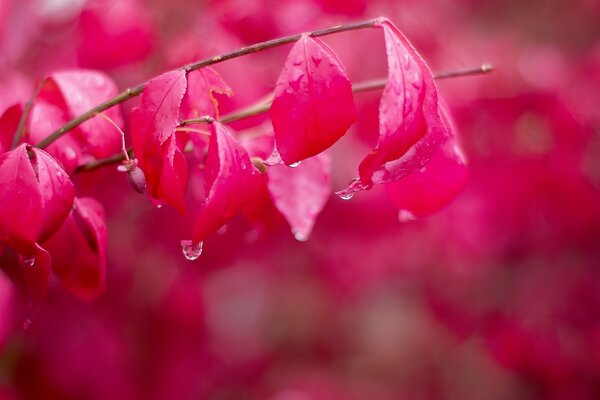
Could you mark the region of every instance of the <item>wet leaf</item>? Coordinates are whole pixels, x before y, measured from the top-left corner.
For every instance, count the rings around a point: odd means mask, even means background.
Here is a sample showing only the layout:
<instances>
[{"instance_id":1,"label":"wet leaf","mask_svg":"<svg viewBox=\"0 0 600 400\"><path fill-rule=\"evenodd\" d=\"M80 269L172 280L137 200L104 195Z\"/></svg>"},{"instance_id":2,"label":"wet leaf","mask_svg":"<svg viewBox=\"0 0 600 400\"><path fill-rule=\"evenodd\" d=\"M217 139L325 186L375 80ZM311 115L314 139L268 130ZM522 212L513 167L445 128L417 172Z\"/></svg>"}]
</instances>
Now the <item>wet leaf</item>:
<instances>
[{"instance_id":1,"label":"wet leaf","mask_svg":"<svg viewBox=\"0 0 600 400\"><path fill-rule=\"evenodd\" d=\"M204 207L200 210L194 225L192 242L197 244L215 232L235 216L244 208L259 189L261 185L260 173L256 170L249 158L248 153L232 135L226 127L216 122L211 125L211 136L205 166L205 184L208 195Z\"/></svg>"},{"instance_id":2,"label":"wet leaf","mask_svg":"<svg viewBox=\"0 0 600 400\"><path fill-rule=\"evenodd\" d=\"M356 119L356 110L353 100L351 84L341 63L333 51L321 41L304 34L296 43L289 54L277 83L270 112L276 139L276 146L283 161L289 165L320 153L331 146L344 135Z\"/></svg>"}]
</instances>

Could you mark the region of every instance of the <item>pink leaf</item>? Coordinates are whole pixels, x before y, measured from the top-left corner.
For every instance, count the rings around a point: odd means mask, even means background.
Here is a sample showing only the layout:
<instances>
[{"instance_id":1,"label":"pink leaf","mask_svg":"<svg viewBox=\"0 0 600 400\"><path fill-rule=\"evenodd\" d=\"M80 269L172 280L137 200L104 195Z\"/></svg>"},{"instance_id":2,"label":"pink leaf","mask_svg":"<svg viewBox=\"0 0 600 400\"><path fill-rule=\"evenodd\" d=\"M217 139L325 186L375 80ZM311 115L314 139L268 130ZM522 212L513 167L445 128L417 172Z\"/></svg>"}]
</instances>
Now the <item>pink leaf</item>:
<instances>
[{"instance_id":1,"label":"pink leaf","mask_svg":"<svg viewBox=\"0 0 600 400\"><path fill-rule=\"evenodd\" d=\"M230 97L233 93L232 89L226 84L218 73L209 67L207 67L191 72L187 75L188 89L183 101L182 108L184 119L195 118L208 115L214 118L218 118L218 102L214 96L214 93L224 94Z\"/></svg>"},{"instance_id":2,"label":"pink leaf","mask_svg":"<svg viewBox=\"0 0 600 400\"><path fill-rule=\"evenodd\" d=\"M341 195L346 195L355 191L369 189L373 183L388 183L399 179L409 173L417 171L428 163L434 153L446 140L449 134L440 117L437 89L431 72L425 62L399 30L387 20L378 25L384 29L388 62L388 80L381 99L379 109L379 123L380 127L379 138L376 148L364 158L359 167L360 179L354 181Z\"/></svg>"},{"instance_id":3,"label":"pink leaf","mask_svg":"<svg viewBox=\"0 0 600 400\"><path fill-rule=\"evenodd\" d=\"M13 324L14 309L16 301L16 291L14 286L8 277L0 270L0 352L1 352L8 337L12 330Z\"/></svg>"},{"instance_id":4,"label":"pink leaf","mask_svg":"<svg viewBox=\"0 0 600 400\"><path fill-rule=\"evenodd\" d=\"M210 68L206 67L199 70L190 72L187 76L188 88L182 104L182 119L190 119L205 116L210 116L217 119L219 115L218 102L214 95L216 93L223 94L229 96L233 94L232 89L226 84L218 73ZM198 134L191 134L190 138L194 146L194 152L198 158L202 158L207 144L206 138ZM204 125L200 125L196 128L202 130L209 132L209 128Z\"/></svg>"},{"instance_id":5,"label":"pink leaf","mask_svg":"<svg viewBox=\"0 0 600 400\"><path fill-rule=\"evenodd\" d=\"M34 243L45 240L57 230L66 218L72 206L74 195L73 185L68 176L60 167L45 151L23 144L15 149L0 156L0 241L4 241L12 246L19 252L26 252Z\"/></svg>"},{"instance_id":6,"label":"pink leaf","mask_svg":"<svg viewBox=\"0 0 600 400\"><path fill-rule=\"evenodd\" d=\"M22 269L30 296L30 302L29 306L30 318L34 317L42 306L48 292L50 265L51 261L50 254L37 243L27 251L22 257ZM25 324L26 328L31 321L29 320Z\"/></svg>"},{"instance_id":7,"label":"pink leaf","mask_svg":"<svg viewBox=\"0 0 600 400\"><path fill-rule=\"evenodd\" d=\"M227 128L218 122L214 122L211 126L211 136L205 166L205 183L208 194L204 207L200 211L196 219L193 231L193 243L201 242L208 236L215 232L235 216L245 207L260 188L261 184L260 174L253 165L246 151L232 135Z\"/></svg>"},{"instance_id":8,"label":"pink leaf","mask_svg":"<svg viewBox=\"0 0 600 400\"><path fill-rule=\"evenodd\" d=\"M400 210L399 219L410 219L430 215L450 203L465 186L467 182L468 174L465 157L455 135L453 123L449 120L445 111L442 106L442 116L452 136L433 155L429 164L420 171L411 173L400 180L387 184L386 188L393 202Z\"/></svg>"},{"instance_id":9,"label":"pink leaf","mask_svg":"<svg viewBox=\"0 0 600 400\"><path fill-rule=\"evenodd\" d=\"M181 104L187 86L185 71L181 70L175 70L166 73L150 81L144 90L141 101L140 107L131 113L131 127L133 146L140 167L145 175L149 195L160 203L170 204L183 212L185 208L183 193L187 184L187 165L176 142L175 129L180 119L179 115Z\"/></svg>"},{"instance_id":10,"label":"pink leaf","mask_svg":"<svg viewBox=\"0 0 600 400\"><path fill-rule=\"evenodd\" d=\"M331 160L327 154L323 153L305 160L295 168L291 168L282 165L268 168L267 172L268 180L268 190L275 206L284 216L290 225L294 236L301 241L307 240L311 232L317 216L322 210L330 195L330 180Z\"/></svg>"},{"instance_id":11,"label":"pink leaf","mask_svg":"<svg viewBox=\"0 0 600 400\"><path fill-rule=\"evenodd\" d=\"M331 146L344 135L356 119L356 110L353 100L351 84L341 63L335 54L322 41L304 34L296 43L289 54L284 67L278 79L270 112L276 139L276 146L284 162L289 165L320 153Z\"/></svg>"},{"instance_id":12,"label":"pink leaf","mask_svg":"<svg viewBox=\"0 0 600 400\"><path fill-rule=\"evenodd\" d=\"M39 98L32 107L28 121L28 128L25 137L22 139L27 143L38 143L67 122L63 115L63 111L57 106L49 103ZM52 155L68 173L72 173L80 163L83 150L73 135L66 134L54 142L45 149L48 153Z\"/></svg>"},{"instance_id":13,"label":"pink leaf","mask_svg":"<svg viewBox=\"0 0 600 400\"><path fill-rule=\"evenodd\" d=\"M38 97L60 107L66 113L65 118L71 119L108 100L116 96L118 92L116 84L106 75L102 72L89 70L71 70L51 74ZM73 131L74 136L85 152L97 158L108 157L119 151L121 144L120 133L106 120L96 117L85 122ZM119 106L115 106L103 112L119 126L123 127L123 121Z\"/></svg>"},{"instance_id":14,"label":"pink leaf","mask_svg":"<svg viewBox=\"0 0 600 400\"><path fill-rule=\"evenodd\" d=\"M88 301L95 299L104 289L105 279L107 240L107 232L104 211L101 205L95 200L91 198L75 199L73 210L63 225L51 239L44 245L50 253L52 258L52 270L67 289L82 299Z\"/></svg>"},{"instance_id":15,"label":"pink leaf","mask_svg":"<svg viewBox=\"0 0 600 400\"><path fill-rule=\"evenodd\" d=\"M6 109L0 118L0 154L4 153L10 149L14 135L16 131L22 114L23 108L21 104L17 104Z\"/></svg>"}]
</instances>

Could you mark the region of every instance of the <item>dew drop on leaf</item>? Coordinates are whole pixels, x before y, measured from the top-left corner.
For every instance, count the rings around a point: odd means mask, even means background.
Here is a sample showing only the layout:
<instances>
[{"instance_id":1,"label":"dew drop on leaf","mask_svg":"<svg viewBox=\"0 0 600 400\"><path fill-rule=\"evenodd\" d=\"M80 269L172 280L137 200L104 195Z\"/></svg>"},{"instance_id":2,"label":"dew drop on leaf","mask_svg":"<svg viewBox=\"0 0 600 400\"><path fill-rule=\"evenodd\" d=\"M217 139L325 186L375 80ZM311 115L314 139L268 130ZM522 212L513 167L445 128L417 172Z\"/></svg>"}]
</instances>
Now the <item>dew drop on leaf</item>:
<instances>
[{"instance_id":1,"label":"dew drop on leaf","mask_svg":"<svg viewBox=\"0 0 600 400\"><path fill-rule=\"evenodd\" d=\"M195 261L201 256L203 249L203 241L193 244L191 240L183 240L181 242L182 250L183 254L187 260L191 261Z\"/></svg>"},{"instance_id":2,"label":"dew drop on leaf","mask_svg":"<svg viewBox=\"0 0 600 400\"><path fill-rule=\"evenodd\" d=\"M399 211L398 216L398 220L401 222L408 222L413 221L417 219L416 215L409 211L404 209L403 209Z\"/></svg>"},{"instance_id":3,"label":"dew drop on leaf","mask_svg":"<svg viewBox=\"0 0 600 400\"><path fill-rule=\"evenodd\" d=\"M292 230L292 233L295 239L300 242L304 242L308 240L308 236L303 233L299 231Z\"/></svg>"},{"instance_id":4,"label":"dew drop on leaf","mask_svg":"<svg viewBox=\"0 0 600 400\"><path fill-rule=\"evenodd\" d=\"M343 191L335 193L343 200L348 200L352 199L354 194L353 192L348 190L345 190Z\"/></svg>"}]
</instances>

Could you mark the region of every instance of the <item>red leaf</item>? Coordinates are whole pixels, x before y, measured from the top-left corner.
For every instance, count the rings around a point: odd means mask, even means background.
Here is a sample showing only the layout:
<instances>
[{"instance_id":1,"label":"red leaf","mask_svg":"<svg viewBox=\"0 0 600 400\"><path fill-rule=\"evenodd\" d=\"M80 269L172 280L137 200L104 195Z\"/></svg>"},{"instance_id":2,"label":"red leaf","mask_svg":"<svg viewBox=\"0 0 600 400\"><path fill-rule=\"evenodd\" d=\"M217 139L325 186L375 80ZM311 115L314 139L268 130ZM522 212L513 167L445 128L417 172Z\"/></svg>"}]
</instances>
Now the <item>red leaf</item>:
<instances>
[{"instance_id":1,"label":"red leaf","mask_svg":"<svg viewBox=\"0 0 600 400\"><path fill-rule=\"evenodd\" d=\"M351 84L341 63L335 54L322 41L304 34L296 43L289 54L274 91L274 98L270 112L276 139L276 146L284 162L289 165L320 153L331 146L344 135L356 119L356 109L353 101Z\"/></svg>"},{"instance_id":2,"label":"red leaf","mask_svg":"<svg viewBox=\"0 0 600 400\"><path fill-rule=\"evenodd\" d=\"M233 93L232 89L226 84L218 73L209 67L207 67L191 72L187 75L188 89L183 101L182 107L184 119L195 118L208 115L214 118L218 118L218 102L214 96L214 93L224 94L230 97Z\"/></svg>"},{"instance_id":3,"label":"red leaf","mask_svg":"<svg viewBox=\"0 0 600 400\"><path fill-rule=\"evenodd\" d=\"M267 170L269 192L275 206L284 216L289 223L295 238L301 241L308 240L317 216L322 210L330 195L330 178L331 160L327 154L322 153L314 157L304 160L299 166L292 168L283 165L271 167Z\"/></svg>"},{"instance_id":4,"label":"red leaf","mask_svg":"<svg viewBox=\"0 0 600 400\"><path fill-rule=\"evenodd\" d=\"M22 114L23 108L21 104L17 104L6 109L0 118L0 154L2 154L10 149L14 135L16 131Z\"/></svg>"},{"instance_id":5,"label":"red leaf","mask_svg":"<svg viewBox=\"0 0 600 400\"><path fill-rule=\"evenodd\" d=\"M225 83L220 75L211 68L206 67L199 70L190 72L187 76L188 88L182 104L182 119L190 119L205 116L210 116L217 119L219 115L218 102L214 95L216 93L223 94L229 96L233 95L233 90ZM198 158L202 158L205 149L207 145L206 138L194 133L190 138L194 146L194 152ZM200 125L197 129L204 130L208 133L210 129L204 125Z\"/></svg>"},{"instance_id":6,"label":"red leaf","mask_svg":"<svg viewBox=\"0 0 600 400\"><path fill-rule=\"evenodd\" d=\"M65 117L71 119L87 111L93 107L114 97L118 92L117 86L108 76L101 72L90 70L71 70L54 73L48 77L39 97L61 108L66 113ZM119 151L121 144L121 135L106 119L96 117L85 122L73 131L73 135L84 151L97 158L108 157ZM103 112L119 126L123 126L122 116L119 107L115 106Z\"/></svg>"},{"instance_id":7,"label":"red leaf","mask_svg":"<svg viewBox=\"0 0 600 400\"><path fill-rule=\"evenodd\" d=\"M36 244L27 251L22 257L22 269L29 292L30 300L29 308L30 318L25 324L25 329L42 306L48 292L50 265L51 262L50 255L47 251L36 243Z\"/></svg>"},{"instance_id":8,"label":"red leaf","mask_svg":"<svg viewBox=\"0 0 600 400\"><path fill-rule=\"evenodd\" d=\"M73 210L63 225L51 239L44 245L51 255L52 259L52 270L67 289L82 299L88 301L95 299L104 289L105 279L107 240L107 232L104 211L101 205L95 200L91 198L75 199Z\"/></svg>"},{"instance_id":9,"label":"red leaf","mask_svg":"<svg viewBox=\"0 0 600 400\"><path fill-rule=\"evenodd\" d=\"M28 121L28 129L23 141L27 143L38 143L67 122L63 115L63 111L57 106L49 103L39 98L32 107ZM68 173L72 173L80 163L83 152L82 148L77 142L73 135L66 134L44 149L53 156Z\"/></svg>"},{"instance_id":10,"label":"red leaf","mask_svg":"<svg viewBox=\"0 0 600 400\"><path fill-rule=\"evenodd\" d=\"M420 171L412 173L400 180L386 185L391 198L395 205L400 208L399 219L406 220L431 215L452 201L456 196L466 185L468 176L468 170L466 164L466 159L455 135L453 123L448 118L442 106L442 117L452 135L448 141L434 153L429 164Z\"/></svg>"},{"instance_id":11,"label":"red leaf","mask_svg":"<svg viewBox=\"0 0 600 400\"><path fill-rule=\"evenodd\" d=\"M132 111L131 116L131 129L134 152L145 175L149 195L158 202L172 205L183 212L185 208L183 193L187 184L187 165L176 143L175 129L180 119L179 115L181 104L187 85L185 71L181 70L174 70L154 78L147 84L142 96L140 108Z\"/></svg>"},{"instance_id":12,"label":"red leaf","mask_svg":"<svg viewBox=\"0 0 600 400\"><path fill-rule=\"evenodd\" d=\"M5 241L21 253L28 251L34 243L44 241L57 230L66 218L72 206L74 195L73 185L68 176L60 167L56 161L43 151L23 144L15 149L0 156L0 241ZM28 153L28 149L32 154L32 159Z\"/></svg>"},{"instance_id":13,"label":"red leaf","mask_svg":"<svg viewBox=\"0 0 600 400\"><path fill-rule=\"evenodd\" d=\"M14 286L8 277L0 270L0 353L8 337L12 330L14 309L16 300L16 291Z\"/></svg>"},{"instance_id":14,"label":"red leaf","mask_svg":"<svg viewBox=\"0 0 600 400\"><path fill-rule=\"evenodd\" d=\"M204 207L200 211L195 222L192 242L197 244L219 229L242 210L260 188L261 184L260 174L253 165L246 151L232 135L227 128L218 122L214 122L211 126L211 136L205 166L205 183L208 194Z\"/></svg>"},{"instance_id":15,"label":"red leaf","mask_svg":"<svg viewBox=\"0 0 600 400\"><path fill-rule=\"evenodd\" d=\"M427 164L436 150L444 143L449 134L440 117L437 88L432 74L425 62L399 30L387 20L378 25L384 29L388 62L388 81L381 98L379 110L379 123L380 127L379 138L376 148L364 158L359 167L360 179L354 181L341 195L347 195L355 191L369 189L373 183L388 183L399 179L409 173L417 171Z\"/></svg>"}]
</instances>

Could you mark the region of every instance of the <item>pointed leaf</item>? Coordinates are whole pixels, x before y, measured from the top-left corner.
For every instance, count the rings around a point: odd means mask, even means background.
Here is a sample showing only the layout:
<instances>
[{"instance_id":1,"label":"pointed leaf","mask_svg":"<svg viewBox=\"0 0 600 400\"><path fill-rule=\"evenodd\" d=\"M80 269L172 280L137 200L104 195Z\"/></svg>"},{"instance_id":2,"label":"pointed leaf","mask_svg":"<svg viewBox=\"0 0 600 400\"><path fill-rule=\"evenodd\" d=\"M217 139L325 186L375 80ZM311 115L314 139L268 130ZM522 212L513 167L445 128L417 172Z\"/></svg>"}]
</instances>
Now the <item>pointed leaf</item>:
<instances>
[{"instance_id":1,"label":"pointed leaf","mask_svg":"<svg viewBox=\"0 0 600 400\"><path fill-rule=\"evenodd\" d=\"M22 270L29 293L30 301L29 307L30 319L36 315L43 304L47 294L49 285L49 276L51 259L49 253L36 242L22 257Z\"/></svg>"},{"instance_id":2,"label":"pointed leaf","mask_svg":"<svg viewBox=\"0 0 600 400\"><path fill-rule=\"evenodd\" d=\"M22 114L23 108L22 104L17 104L6 109L0 118L0 154L10 150L13 138L16 131Z\"/></svg>"},{"instance_id":3,"label":"pointed leaf","mask_svg":"<svg viewBox=\"0 0 600 400\"><path fill-rule=\"evenodd\" d=\"M57 106L47 102L42 99L38 99L32 107L30 113L28 120L28 128L25 137L22 139L27 143L38 143L67 122L61 109ZM72 173L82 160L84 152L80 145L72 134L66 134L44 149L45 151L52 155L68 173Z\"/></svg>"},{"instance_id":4,"label":"pointed leaf","mask_svg":"<svg viewBox=\"0 0 600 400\"><path fill-rule=\"evenodd\" d=\"M214 95L216 93L223 94L229 96L233 95L233 90L226 84L218 73L209 67L207 67L191 72L187 75L188 89L184 98L182 106L183 119L195 118L208 115L214 118L218 118L218 102Z\"/></svg>"},{"instance_id":5,"label":"pointed leaf","mask_svg":"<svg viewBox=\"0 0 600 400\"><path fill-rule=\"evenodd\" d=\"M52 270L67 289L80 298L87 301L93 300L104 290L105 280L107 241L107 232L104 211L101 205L95 200L91 198L75 199L73 210L63 225L53 237L44 245L51 255L52 259Z\"/></svg>"},{"instance_id":6,"label":"pointed leaf","mask_svg":"<svg viewBox=\"0 0 600 400\"><path fill-rule=\"evenodd\" d=\"M117 95L118 91L116 84L104 73L91 70L70 70L52 73L48 78L38 97L64 109L66 119L71 119L108 100ZM72 132L74 136L84 151L97 158L108 157L119 151L121 144L120 133L107 121L101 118L92 118L81 125ZM123 127L123 121L119 106L114 106L103 112L118 125Z\"/></svg>"},{"instance_id":7,"label":"pointed leaf","mask_svg":"<svg viewBox=\"0 0 600 400\"><path fill-rule=\"evenodd\" d=\"M57 230L66 218L72 206L74 195L73 185L68 176L60 167L57 162L44 151L23 144L15 149L0 156L0 241L5 241L12 246L19 252L27 251L36 242L45 240Z\"/></svg>"},{"instance_id":8,"label":"pointed leaf","mask_svg":"<svg viewBox=\"0 0 600 400\"><path fill-rule=\"evenodd\" d=\"M331 146L344 135L356 119L356 110L353 100L351 84L341 63L332 50L319 40L304 34L296 43L289 54L274 91L274 98L270 112L276 139L276 146L284 162L289 165L320 153Z\"/></svg>"},{"instance_id":9,"label":"pointed leaf","mask_svg":"<svg viewBox=\"0 0 600 400\"><path fill-rule=\"evenodd\" d=\"M205 166L205 183L208 194L204 207L200 211L195 222L192 241L196 243L203 241L206 237L214 233L241 211L260 188L261 184L260 174L255 168L250 160L247 152L232 135L227 128L218 122L214 122L211 126L211 136Z\"/></svg>"},{"instance_id":10,"label":"pointed leaf","mask_svg":"<svg viewBox=\"0 0 600 400\"><path fill-rule=\"evenodd\" d=\"M440 117L437 88L431 71L421 57L398 29L388 21L383 20L379 26L383 28L388 62L388 81L381 98L379 110L379 122L380 128L378 144L375 149L364 158L359 167L360 179L353 182L345 192L349 193L370 188L373 183L386 183L394 181L409 173L417 171L428 163L434 153L446 140L449 134Z\"/></svg>"},{"instance_id":11,"label":"pointed leaf","mask_svg":"<svg viewBox=\"0 0 600 400\"><path fill-rule=\"evenodd\" d=\"M233 90L226 84L218 73L209 67L190 72L187 76L188 84L188 88L182 104L182 119L190 119L205 116L210 116L218 120L219 115L218 102L214 94L217 93L229 96L233 95ZM202 159L207 146L207 142L206 137L198 134L193 134L188 136L194 146L194 152L197 158ZM199 125L194 128L204 131L208 134L211 129L205 125Z\"/></svg>"},{"instance_id":12,"label":"pointed leaf","mask_svg":"<svg viewBox=\"0 0 600 400\"><path fill-rule=\"evenodd\" d=\"M303 241L308 239L313 227L316 218L325 205L331 192L330 187L330 179L331 161L328 154L322 153L314 157L308 158L295 168L290 168L283 165L271 167L267 169L268 183L268 189L272 200L277 209L282 213L290 225L296 239Z\"/></svg>"},{"instance_id":13,"label":"pointed leaf","mask_svg":"<svg viewBox=\"0 0 600 400\"><path fill-rule=\"evenodd\" d=\"M397 181L387 184L386 188L393 202L400 210L400 218L408 219L427 216L432 214L451 202L467 183L468 173L465 157L456 137L452 121L448 118L444 108L441 108L443 118L451 133L451 137L433 155L429 164L420 171L412 173Z\"/></svg>"},{"instance_id":14,"label":"pointed leaf","mask_svg":"<svg viewBox=\"0 0 600 400\"><path fill-rule=\"evenodd\" d=\"M183 199L183 193L187 184L187 166L180 152L176 147L175 129L180 119L180 111L181 103L187 87L185 71L181 70L174 70L159 76L149 82L143 92L140 107L131 113L131 129L134 152L145 175L149 195L158 202L169 204L183 211L185 207Z\"/></svg>"}]
</instances>

